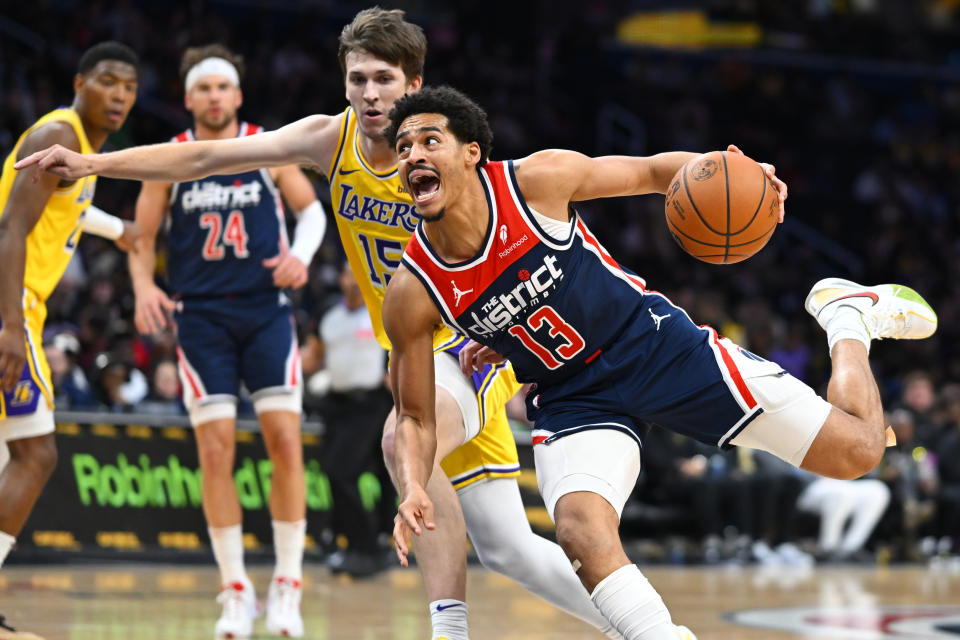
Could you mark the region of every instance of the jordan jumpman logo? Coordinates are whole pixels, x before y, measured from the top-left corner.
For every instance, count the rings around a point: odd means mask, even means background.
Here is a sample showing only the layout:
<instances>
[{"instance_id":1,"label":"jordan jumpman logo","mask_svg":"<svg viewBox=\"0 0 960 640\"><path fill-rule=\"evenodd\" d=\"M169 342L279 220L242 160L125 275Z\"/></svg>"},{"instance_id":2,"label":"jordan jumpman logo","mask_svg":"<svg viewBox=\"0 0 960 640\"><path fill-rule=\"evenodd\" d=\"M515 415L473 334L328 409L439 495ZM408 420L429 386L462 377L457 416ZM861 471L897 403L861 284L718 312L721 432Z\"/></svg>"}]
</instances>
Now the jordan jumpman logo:
<instances>
[{"instance_id":1,"label":"jordan jumpman logo","mask_svg":"<svg viewBox=\"0 0 960 640\"><path fill-rule=\"evenodd\" d=\"M459 306L461 297L466 294L471 293L473 289L462 291L459 290L455 282L451 280L451 284L453 287L453 293L455 297L455 306Z\"/></svg>"},{"instance_id":2,"label":"jordan jumpman logo","mask_svg":"<svg viewBox=\"0 0 960 640\"><path fill-rule=\"evenodd\" d=\"M670 317L671 314L667 314L662 316L659 316L654 313L652 309L648 309L649 313L656 324L656 330L659 331L661 322L664 319Z\"/></svg>"}]
</instances>

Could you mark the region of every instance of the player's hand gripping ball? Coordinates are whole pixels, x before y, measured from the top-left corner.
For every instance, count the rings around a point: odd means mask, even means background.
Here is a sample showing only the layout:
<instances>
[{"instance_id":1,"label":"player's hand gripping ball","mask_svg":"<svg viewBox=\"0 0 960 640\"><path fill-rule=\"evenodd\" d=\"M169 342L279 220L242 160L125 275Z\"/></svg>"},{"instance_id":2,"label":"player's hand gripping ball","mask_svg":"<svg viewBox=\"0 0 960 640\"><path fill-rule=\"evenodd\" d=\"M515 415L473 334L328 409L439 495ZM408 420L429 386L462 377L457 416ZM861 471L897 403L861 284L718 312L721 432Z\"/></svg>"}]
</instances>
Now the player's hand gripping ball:
<instances>
[{"instance_id":1,"label":"player's hand gripping ball","mask_svg":"<svg viewBox=\"0 0 960 640\"><path fill-rule=\"evenodd\" d=\"M726 264L740 262L755 254L769 241L779 221L779 200L777 191L759 164L745 155L724 151L713 151L691 159L677 172L666 192L665 210L668 227L675 240L689 254L703 261L716 264Z\"/></svg>"}]
</instances>

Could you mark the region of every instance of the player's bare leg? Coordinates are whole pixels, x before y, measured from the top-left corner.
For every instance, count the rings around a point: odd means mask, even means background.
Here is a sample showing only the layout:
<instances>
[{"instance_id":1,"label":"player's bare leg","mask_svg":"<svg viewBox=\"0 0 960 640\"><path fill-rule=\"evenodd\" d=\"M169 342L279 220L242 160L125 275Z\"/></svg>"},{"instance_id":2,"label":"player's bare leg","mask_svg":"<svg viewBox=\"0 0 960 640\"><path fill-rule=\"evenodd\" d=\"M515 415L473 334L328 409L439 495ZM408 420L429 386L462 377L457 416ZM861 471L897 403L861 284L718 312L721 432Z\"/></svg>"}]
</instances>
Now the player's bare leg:
<instances>
[{"instance_id":1,"label":"player's bare leg","mask_svg":"<svg viewBox=\"0 0 960 640\"><path fill-rule=\"evenodd\" d=\"M231 417L209 421L196 427L195 431L199 461L202 472L202 482L201 486L203 509L209 527L214 528L228 527L241 524L242 518L241 509L235 486L233 474L235 451L235 421Z\"/></svg>"},{"instance_id":2,"label":"player's bare leg","mask_svg":"<svg viewBox=\"0 0 960 640\"><path fill-rule=\"evenodd\" d=\"M933 334L937 326L937 317L932 309L915 291L901 285L882 285L866 287L842 279L832 278L823 280L814 285L806 300L805 306L826 331L832 360L832 374L828 389L828 399L833 408L803 460L803 468L826 476L843 479L856 478L870 471L879 463L886 445L885 428L879 392L869 364L868 356L871 340L884 338L905 339L923 339Z\"/></svg>"},{"instance_id":3,"label":"player's bare leg","mask_svg":"<svg viewBox=\"0 0 960 640\"><path fill-rule=\"evenodd\" d=\"M430 606L434 637L447 637L451 640L467 639L465 526L460 504L452 485L438 462L464 442L465 430L459 407L448 391L438 386L436 390L437 452L433 470L426 491L434 506L434 515L437 526L433 531L424 530L423 535L415 537L413 541L416 557ZM394 450L395 412L391 412L386 421L382 443L386 465L396 486Z\"/></svg>"},{"instance_id":4,"label":"player's bare leg","mask_svg":"<svg viewBox=\"0 0 960 640\"><path fill-rule=\"evenodd\" d=\"M300 428L300 416L292 412L280 411L272 411L260 414L259 418L268 455L273 464L269 505L272 518L276 521L290 522L304 520L306 512L306 491L302 451L302 442Z\"/></svg>"},{"instance_id":5,"label":"player's bare leg","mask_svg":"<svg viewBox=\"0 0 960 640\"><path fill-rule=\"evenodd\" d=\"M195 430L202 476L202 502L214 553L221 575L221 592L217 599L223 606L223 612L215 627L216 637L244 638L252 634L252 623L257 614L254 589L246 573L243 558L242 515L233 475L235 452L235 420L231 418L219 418L198 425Z\"/></svg>"},{"instance_id":6,"label":"player's bare leg","mask_svg":"<svg viewBox=\"0 0 960 640\"><path fill-rule=\"evenodd\" d=\"M575 568L582 583L603 615L628 640L676 640L681 636L660 596L625 554L619 536L619 516L613 506L600 495L586 491L564 494L557 502L554 512L558 542Z\"/></svg>"},{"instance_id":7,"label":"player's bare leg","mask_svg":"<svg viewBox=\"0 0 960 640\"><path fill-rule=\"evenodd\" d=\"M5 468L0 473L0 532L14 538L19 534L43 488L55 468L57 461L57 451L53 433L44 435L7 441L10 458ZM6 553L0 552L0 566Z\"/></svg>"},{"instance_id":8,"label":"player's bare leg","mask_svg":"<svg viewBox=\"0 0 960 640\"><path fill-rule=\"evenodd\" d=\"M300 612L303 550L306 526L306 493L299 414L291 411L268 411L258 414L268 455L273 465L269 502L272 519L276 564L267 599L267 630L288 637L303 637L303 624Z\"/></svg>"},{"instance_id":9,"label":"player's bare leg","mask_svg":"<svg viewBox=\"0 0 960 640\"><path fill-rule=\"evenodd\" d=\"M833 374L829 383L827 399L834 407L804 458L802 468L821 475L843 479L856 478L868 472L878 464L883 454L886 443L883 412L878 389L868 362L866 347L856 340L842 340L833 347Z\"/></svg>"}]
</instances>

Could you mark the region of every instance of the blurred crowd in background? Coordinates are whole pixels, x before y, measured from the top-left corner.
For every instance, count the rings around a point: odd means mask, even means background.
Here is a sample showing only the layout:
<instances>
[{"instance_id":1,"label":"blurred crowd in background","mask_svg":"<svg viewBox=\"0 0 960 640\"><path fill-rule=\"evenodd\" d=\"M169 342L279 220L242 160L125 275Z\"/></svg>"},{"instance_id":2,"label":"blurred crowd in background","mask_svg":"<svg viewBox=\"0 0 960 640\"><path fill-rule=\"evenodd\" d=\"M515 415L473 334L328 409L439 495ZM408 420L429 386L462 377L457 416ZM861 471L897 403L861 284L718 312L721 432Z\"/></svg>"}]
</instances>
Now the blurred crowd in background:
<instances>
[{"instance_id":1,"label":"blurred crowd in background","mask_svg":"<svg viewBox=\"0 0 960 640\"><path fill-rule=\"evenodd\" d=\"M425 29L430 44L425 81L457 85L487 108L495 131L494 158L520 157L543 147L565 147L596 155L612 153L648 154L675 149L706 151L735 143L751 157L772 163L790 188L786 221L761 253L742 264L721 267L702 264L684 254L665 230L661 197L583 203L579 211L611 253L691 314L758 354L769 357L823 392L830 365L823 332L802 308L811 283L829 274L866 282L903 282L923 293L939 313L939 333L924 342L875 344L870 358L898 441L874 475L887 492L880 518L857 549L834 547L829 553L852 558L883 540L896 558L960 552L960 319L960 47L960 1L814 0L785 3L733 0L688 3L705 33L674 26L686 48L655 47L627 29L629 18L656 16L676 3L652 1L450 3L422 0L392 3ZM347 105L336 54L338 32L364 4L323 0L277 3L248 0L187 2L40 0L6 7L0 19L0 151L6 154L24 129L49 109L72 101L72 79L80 52L97 41L118 38L142 56L139 99L123 131L111 137L104 150L164 141L190 125L176 68L186 46L221 41L246 57L242 118L273 128L313 113L337 113ZM107 241L86 237L49 305L46 345L61 408L181 414L173 332L139 337L132 324L133 296L123 256ZM804 523L777 510L804 502L814 512L808 490L814 479L769 462L765 456L712 450L654 429L645 453L645 472L632 514L646 528L686 519L683 529L697 531L703 559L792 557L788 543ZM316 335L322 314L340 298L337 280L342 253L332 220L308 285L296 295L301 339ZM138 183L100 180L97 206L125 218L132 218ZM711 28L738 24L744 36L716 47ZM310 174L331 218L329 195L321 176ZM163 251L156 269L163 282Z\"/></svg>"}]
</instances>

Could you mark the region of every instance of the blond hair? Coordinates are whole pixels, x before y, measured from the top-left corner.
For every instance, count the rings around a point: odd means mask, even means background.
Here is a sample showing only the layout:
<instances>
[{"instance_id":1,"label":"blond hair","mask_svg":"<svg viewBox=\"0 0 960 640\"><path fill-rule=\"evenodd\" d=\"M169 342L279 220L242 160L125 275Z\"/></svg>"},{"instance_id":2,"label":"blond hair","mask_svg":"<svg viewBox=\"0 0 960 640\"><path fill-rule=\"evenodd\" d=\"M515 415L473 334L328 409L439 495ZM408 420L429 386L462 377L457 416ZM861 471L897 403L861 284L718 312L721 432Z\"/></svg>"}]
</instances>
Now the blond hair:
<instances>
[{"instance_id":1,"label":"blond hair","mask_svg":"<svg viewBox=\"0 0 960 640\"><path fill-rule=\"evenodd\" d=\"M421 27L404 20L404 11L398 9L386 10L379 7L373 7L359 12L349 24L344 27L339 37L339 47L338 56L342 72L346 74L346 57L350 52L361 50L369 53L377 58L401 67L408 82L414 78L422 75L427 46L426 38Z\"/></svg>"}]
</instances>

